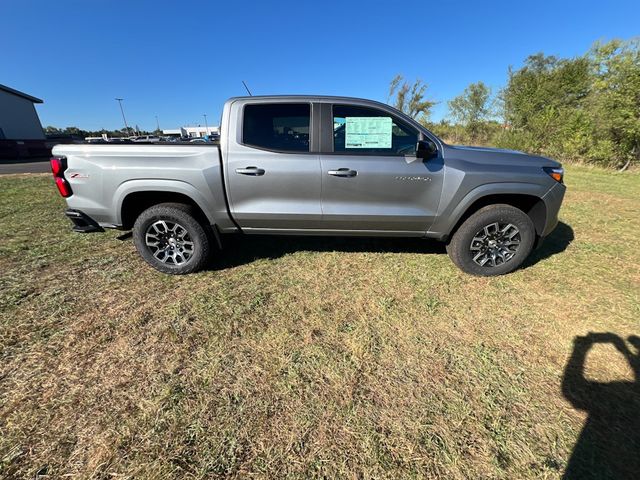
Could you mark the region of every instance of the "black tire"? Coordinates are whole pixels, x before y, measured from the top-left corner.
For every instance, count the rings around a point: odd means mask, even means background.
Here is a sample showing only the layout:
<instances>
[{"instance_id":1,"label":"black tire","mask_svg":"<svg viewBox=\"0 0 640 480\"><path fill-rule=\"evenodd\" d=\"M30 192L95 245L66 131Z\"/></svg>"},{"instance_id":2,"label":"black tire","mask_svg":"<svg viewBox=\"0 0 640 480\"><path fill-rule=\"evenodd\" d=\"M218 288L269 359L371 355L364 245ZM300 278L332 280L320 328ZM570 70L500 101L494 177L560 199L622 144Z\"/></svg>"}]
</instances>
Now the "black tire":
<instances>
[{"instance_id":1,"label":"black tire","mask_svg":"<svg viewBox=\"0 0 640 480\"><path fill-rule=\"evenodd\" d=\"M155 269L164 273L179 275L196 272L204 268L208 262L211 249L211 239L206 227L198 219L197 211L192 206L179 203L163 203L151 207L142 212L136 220L133 229L133 237L136 248L141 257ZM146 240L149 233L150 243L155 243L154 241L167 225L177 225L172 232L166 234L167 238L161 236L160 247L148 245ZM165 227L160 226L164 221Z\"/></svg>"},{"instance_id":2,"label":"black tire","mask_svg":"<svg viewBox=\"0 0 640 480\"><path fill-rule=\"evenodd\" d=\"M447 251L452 261L464 272L478 276L494 276L509 273L517 269L532 251L536 237L535 228L529 216L517 208L504 204L497 204L483 207L466 219L454 234L447 246Z\"/></svg>"}]
</instances>

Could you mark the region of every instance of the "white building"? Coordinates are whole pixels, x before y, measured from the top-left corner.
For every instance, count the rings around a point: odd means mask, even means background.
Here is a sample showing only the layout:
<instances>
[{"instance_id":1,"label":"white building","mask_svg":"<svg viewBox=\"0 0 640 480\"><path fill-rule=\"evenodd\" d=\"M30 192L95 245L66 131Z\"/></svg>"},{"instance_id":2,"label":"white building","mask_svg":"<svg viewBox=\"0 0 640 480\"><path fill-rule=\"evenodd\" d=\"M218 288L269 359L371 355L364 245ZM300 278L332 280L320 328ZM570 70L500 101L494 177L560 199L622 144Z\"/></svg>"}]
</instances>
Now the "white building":
<instances>
[{"instance_id":1,"label":"white building","mask_svg":"<svg viewBox=\"0 0 640 480\"><path fill-rule=\"evenodd\" d=\"M162 130L163 135L170 136L178 136L183 137L198 138L203 137L206 135L219 135L219 126L209 126L205 128L204 126L186 126L178 129L168 129Z\"/></svg>"},{"instance_id":2,"label":"white building","mask_svg":"<svg viewBox=\"0 0 640 480\"><path fill-rule=\"evenodd\" d=\"M35 103L42 104L42 100L0 84L0 140L45 140L44 132L35 108Z\"/></svg>"}]
</instances>

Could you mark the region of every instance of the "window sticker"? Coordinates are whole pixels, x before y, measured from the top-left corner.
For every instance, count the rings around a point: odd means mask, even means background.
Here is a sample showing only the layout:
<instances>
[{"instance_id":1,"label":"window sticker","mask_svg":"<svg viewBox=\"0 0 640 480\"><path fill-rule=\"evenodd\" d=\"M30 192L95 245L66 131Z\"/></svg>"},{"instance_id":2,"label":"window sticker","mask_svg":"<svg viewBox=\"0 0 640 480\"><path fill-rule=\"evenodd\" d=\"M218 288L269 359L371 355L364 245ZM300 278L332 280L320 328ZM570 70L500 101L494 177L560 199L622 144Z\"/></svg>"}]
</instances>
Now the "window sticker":
<instances>
[{"instance_id":1,"label":"window sticker","mask_svg":"<svg viewBox=\"0 0 640 480\"><path fill-rule=\"evenodd\" d=\"M346 125L345 148L392 148L392 117L346 117Z\"/></svg>"}]
</instances>

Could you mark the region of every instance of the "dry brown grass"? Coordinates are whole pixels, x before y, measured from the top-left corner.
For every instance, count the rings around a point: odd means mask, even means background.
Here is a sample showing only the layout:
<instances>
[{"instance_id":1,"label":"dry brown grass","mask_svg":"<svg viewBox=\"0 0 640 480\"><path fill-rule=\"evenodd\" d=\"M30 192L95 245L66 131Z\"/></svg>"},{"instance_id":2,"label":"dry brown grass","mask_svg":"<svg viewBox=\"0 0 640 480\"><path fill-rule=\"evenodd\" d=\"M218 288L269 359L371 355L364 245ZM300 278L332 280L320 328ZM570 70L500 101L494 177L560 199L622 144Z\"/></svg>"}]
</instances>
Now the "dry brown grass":
<instances>
[{"instance_id":1,"label":"dry brown grass","mask_svg":"<svg viewBox=\"0 0 640 480\"><path fill-rule=\"evenodd\" d=\"M30 478L38 474L88 478L319 477L376 478L423 477L470 478L560 478L586 417L563 397L560 381L575 338L590 331L614 333L622 338L638 333L640 270L638 251L640 176L575 167L567 169L568 194L561 215L564 223L524 269L503 278L472 278L456 270L438 245L412 240L253 237L229 239L227 252L209 271L185 277L170 277L152 271L138 258L131 242L117 240L118 232L84 236L71 233L62 213L63 204L47 176L2 177L0 260L0 477ZM631 378L628 365L616 350L599 344L588 358L588 378L604 381Z\"/></svg>"}]
</instances>

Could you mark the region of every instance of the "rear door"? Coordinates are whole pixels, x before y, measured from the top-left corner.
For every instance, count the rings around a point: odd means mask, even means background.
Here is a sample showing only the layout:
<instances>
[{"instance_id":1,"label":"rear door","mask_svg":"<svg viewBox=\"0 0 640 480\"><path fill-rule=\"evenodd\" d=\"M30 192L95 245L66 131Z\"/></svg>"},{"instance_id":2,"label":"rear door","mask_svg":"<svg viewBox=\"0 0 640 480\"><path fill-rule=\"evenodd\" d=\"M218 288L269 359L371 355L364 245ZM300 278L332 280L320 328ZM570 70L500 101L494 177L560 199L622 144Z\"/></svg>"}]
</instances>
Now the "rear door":
<instances>
[{"instance_id":1,"label":"rear door","mask_svg":"<svg viewBox=\"0 0 640 480\"><path fill-rule=\"evenodd\" d=\"M359 231L385 231L396 235L423 236L434 219L438 209L443 177L443 167L441 153L436 157L426 160L416 158L415 152L416 144L422 134L413 126L382 109L353 105L326 104L322 109L322 150L321 155L323 228Z\"/></svg>"},{"instance_id":2,"label":"rear door","mask_svg":"<svg viewBox=\"0 0 640 480\"><path fill-rule=\"evenodd\" d=\"M233 217L245 231L292 230L303 230L321 227L321 172L318 152L312 153L312 104L307 102L294 102L254 103L249 102L234 106L236 114L230 116L238 122L234 129L235 135L229 139L226 154L228 196Z\"/></svg>"}]
</instances>

